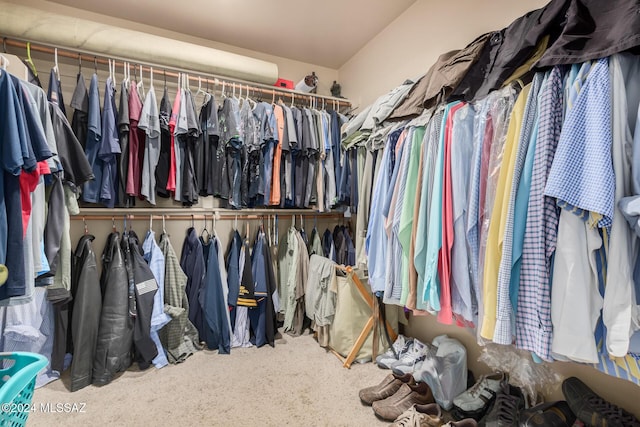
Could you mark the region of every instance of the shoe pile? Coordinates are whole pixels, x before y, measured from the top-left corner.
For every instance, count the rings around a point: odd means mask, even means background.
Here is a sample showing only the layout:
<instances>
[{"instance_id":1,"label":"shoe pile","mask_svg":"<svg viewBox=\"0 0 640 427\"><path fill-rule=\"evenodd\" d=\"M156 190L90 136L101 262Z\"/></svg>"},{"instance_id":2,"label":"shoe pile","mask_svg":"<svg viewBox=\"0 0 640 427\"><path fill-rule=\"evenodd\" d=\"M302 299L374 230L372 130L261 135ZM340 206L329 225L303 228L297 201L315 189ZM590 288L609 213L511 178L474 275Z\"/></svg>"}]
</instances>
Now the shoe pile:
<instances>
[{"instance_id":1,"label":"shoe pile","mask_svg":"<svg viewBox=\"0 0 640 427\"><path fill-rule=\"evenodd\" d=\"M596 426L609 427L640 427L640 420L625 410L607 401L598 395L579 379L574 377L570 377L563 382L562 388L564 395L571 410L586 427Z\"/></svg>"},{"instance_id":2,"label":"shoe pile","mask_svg":"<svg viewBox=\"0 0 640 427\"><path fill-rule=\"evenodd\" d=\"M498 372L489 375L483 376L469 389L454 399L454 406L451 413L456 419L471 418L478 421L480 426L493 427L533 427L537 426L554 427L571 427L574 423L576 418L568 403L564 401L550 402L527 408L527 401L524 396L521 389L508 383L508 376L504 373Z\"/></svg>"}]
</instances>

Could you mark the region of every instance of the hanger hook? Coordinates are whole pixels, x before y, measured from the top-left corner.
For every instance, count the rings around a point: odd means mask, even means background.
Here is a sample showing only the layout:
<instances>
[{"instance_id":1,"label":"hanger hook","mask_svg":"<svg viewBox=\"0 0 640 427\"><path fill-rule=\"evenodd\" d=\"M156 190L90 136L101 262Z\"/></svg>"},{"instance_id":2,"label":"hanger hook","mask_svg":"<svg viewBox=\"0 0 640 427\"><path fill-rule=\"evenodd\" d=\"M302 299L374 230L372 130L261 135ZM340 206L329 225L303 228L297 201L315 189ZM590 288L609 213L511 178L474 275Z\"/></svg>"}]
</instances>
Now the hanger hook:
<instances>
[{"instance_id":1,"label":"hanger hook","mask_svg":"<svg viewBox=\"0 0 640 427\"><path fill-rule=\"evenodd\" d=\"M6 44L7 38L5 37L3 37L3 52L6 53L7 53L7 49Z\"/></svg>"},{"instance_id":2,"label":"hanger hook","mask_svg":"<svg viewBox=\"0 0 640 427\"><path fill-rule=\"evenodd\" d=\"M82 57L80 53L79 52L78 57L79 73L83 72L82 71Z\"/></svg>"},{"instance_id":3,"label":"hanger hook","mask_svg":"<svg viewBox=\"0 0 640 427\"><path fill-rule=\"evenodd\" d=\"M192 228L195 228L195 216L193 215L191 215L191 224Z\"/></svg>"},{"instance_id":4,"label":"hanger hook","mask_svg":"<svg viewBox=\"0 0 640 427\"><path fill-rule=\"evenodd\" d=\"M96 75L97 73L97 58L98 57L94 56L94 68Z\"/></svg>"},{"instance_id":5,"label":"hanger hook","mask_svg":"<svg viewBox=\"0 0 640 427\"><path fill-rule=\"evenodd\" d=\"M162 229L164 234L166 234L165 223L165 215L162 215Z\"/></svg>"},{"instance_id":6,"label":"hanger hook","mask_svg":"<svg viewBox=\"0 0 640 427\"><path fill-rule=\"evenodd\" d=\"M84 234L87 235L88 233L88 227L84 216L83 218L84 230Z\"/></svg>"},{"instance_id":7,"label":"hanger hook","mask_svg":"<svg viewBox=\"0 0 640 427\"><path fill-rule=\"evenodd\" d=\"M152 230L153 220L153 215L151 215L153 214L149 215L149 230Z\"/></svg>"}]
</instances>

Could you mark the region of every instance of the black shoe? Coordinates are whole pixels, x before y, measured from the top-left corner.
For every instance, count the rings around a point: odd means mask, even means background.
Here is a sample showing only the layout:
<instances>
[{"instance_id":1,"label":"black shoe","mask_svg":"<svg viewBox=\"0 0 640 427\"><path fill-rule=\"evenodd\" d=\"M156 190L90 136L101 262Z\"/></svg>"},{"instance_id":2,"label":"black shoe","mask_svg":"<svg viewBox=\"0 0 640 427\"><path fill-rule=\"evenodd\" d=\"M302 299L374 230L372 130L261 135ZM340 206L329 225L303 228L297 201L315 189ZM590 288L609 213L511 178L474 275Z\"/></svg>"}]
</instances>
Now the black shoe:
<instances>
[{"instance_id":1,"label":"black shoe","mask_svg":"<svg viewBox=\"0 0 640 427\"><path fill-rule=\"evenodd\" d=\"M520 427L534 427L538 426L547 427L570 427L574 424L576 417L565 400L554 402L544 403L522 411L520 415Z\"/></svg>"},{"instance_id":2,"label":"black shoe","mask_svg":"<svg viewBox=\"0 0 640 427\"><path fill-rule=\"evenodd\" d=\"M640 427L640 420L625 410L616 406L605 400L594 392L586 385L576 377L572 377L567 379L563 382L562 389L568 404L575 415L588 427Z\"/></svg>"},{"instance_id":3,"label":"black shoe","mask_svg":"<svg viewBox=\"0 0 640 427\"><path fill-rule=\"evenodd\" d=\"M487 427L519 427L519 422L520 412L525 408L525 401L524 396L520 388L504 383L501 390L496 396L494 404L480 424Z\"/></svg>"}]
</instances>

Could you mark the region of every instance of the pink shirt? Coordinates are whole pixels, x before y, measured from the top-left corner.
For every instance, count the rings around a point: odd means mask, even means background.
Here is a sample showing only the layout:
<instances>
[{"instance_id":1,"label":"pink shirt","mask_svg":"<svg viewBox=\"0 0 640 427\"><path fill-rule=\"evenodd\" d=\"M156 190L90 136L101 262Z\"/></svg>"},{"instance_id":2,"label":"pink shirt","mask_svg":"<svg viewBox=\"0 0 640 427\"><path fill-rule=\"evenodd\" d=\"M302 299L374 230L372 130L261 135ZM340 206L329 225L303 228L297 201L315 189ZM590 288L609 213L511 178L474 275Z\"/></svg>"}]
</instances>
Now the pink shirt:
<instances>
[{"instance_id":1,"label":"pink shirt","mask_svg":"<svg viewBox=\"0 0 640 427\"><path fill-rule=\"evenodd\" d=\"M446 324L453 324L453 318L451 296L451 254L454 238L454 226L452 196L451 161L451 152L453 121L454 116L457 111L465 105L463 102L451 107L445 123L443 184L442 227L442 246L439 253L438 262L438 268L441 289L440 296L440 305L441 309L438 313L438 322Z\"/></svg>"}]
</instances>

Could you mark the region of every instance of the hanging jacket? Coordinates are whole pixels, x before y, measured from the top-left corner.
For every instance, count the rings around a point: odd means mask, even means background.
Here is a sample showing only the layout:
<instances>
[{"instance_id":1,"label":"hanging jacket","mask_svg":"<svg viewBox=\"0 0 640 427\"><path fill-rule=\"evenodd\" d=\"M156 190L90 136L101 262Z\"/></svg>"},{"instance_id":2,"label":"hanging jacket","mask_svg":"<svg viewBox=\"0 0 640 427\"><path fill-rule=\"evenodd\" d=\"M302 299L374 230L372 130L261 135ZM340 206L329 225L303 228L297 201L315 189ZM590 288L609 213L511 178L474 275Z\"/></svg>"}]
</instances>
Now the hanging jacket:
<instances>
[{"instance_id":1,"label":"hanging jacket","mask_svg":"<svg viewBox=\"0 0 640 427\"><path fill-rule=\"evenodd\" d=\"M276 308L274 304L274 296L277 297L277 285L274 268L273 269L274 264L271 255L271 249L266 243L263 247L265 261L266 275L266 283L267 293L265 313L265 337L268 344L273 347L275 346L275 335L277 331L277 323Z\"/></svg>"},{"instance_id":2,"label":"hanging jacket","mask_svg":"<svg viewBox=\"0 0 640 427\"><path fill-rule=\"evenodd\" d=\"M200 238L206 263L206 272L203 291L200 295L200 302L203 313L203 325L204 339L209 349L213 350L217 349L219 354L229 354L231 347L231 336L230 325L228 322L228 310L226 300L224 296L223 287L227 285L223 281L218 253L220 249L219 240L212 238L206 243Z\"/></svg>"},{"instance_id":3,"label":"hanging jacket","mask_svg":"<svg viewBox=\"0 0 640 427\"><path fill-rule=\"evenodd\" d=\"M188 318L199 332L199 340L203 341L205 337L203 313L200 301L200 295L205 285L205 262L203 254L203 248L194 228L192 227L187 230L187 235L184 241L181 254L180 265L187 277L186 289L189 305Z\"/></svg>"},{"instance_id":4,"label":"hanging jacket","mask_svg":"<svg viewBox=\"0 0 640 427\"><path fill-rule=\"evenodd\" d=\"M228 290L229 290L227 302L230 309L237 305L240 283L240 272L239 263L240 249L242 246L242 240L237 230L236 229L231 240L227 254L226 263ZM233 328L234 324L234 318L231 321Z\"/></svg>"},{"instance_id":5,"label":"hanging jacket","mask_svg":"<svg viewBox=\"0 0 640 427\"><path fill-rule=\"evenodd\" d=\"M130 263L131 267L127 266L127 272L132 275L134 287L135 307L135 316L133 341L136 359L141 370L147 369L158 353L157 348L150 335L151 320L153 309L154 297L158 289L158 284L143 256L138 237L133 231L128 231L123 237L123 247L128 245L128 248L124 248L126 265Z\"/></svg>"},{"instance_id":6,"label":"hanging jacket","mask_svg":"<svg viewBox=\"0 0 640 427\"><path fill-rule=\"evenodd\" d=\"M257 302L257 308L249 311L249 316L252 328L254 332L254 339L253 343L258 347L260 347L267 343L266 334L266 311L268 303L272 304L267 287L267 276L265 252L266 244L265 234L260 231L256 237L251 257L251 271L255 287L254 292Z\"/></svg>"},{"instance_id":7,"label":"hanging jacket","mask_svg":"<svg viewBox=\"0 0 640 427\"><path fill-rule=\"evenodd\" d=\"M160 332L160 340L167 353L169 362L176 364L183 361L192 354L201 349L198 338L198 332L188 318L189 304L185 291L187 277L180 266L179 261L170 241L168 234L162 233L160 240L160 247L165 258L165 311L172 319Z\"/></svg>"},{"instance_id":8,"label":"hanging jacket","mask_svg":"<svg viewBox=\"0 0 640 427\"><path fill-rule=\"evenodd\" d=\"M91 235L84 235L79 241L73 258L72 281L73 309L71 316L71 335L74 348L71 369L71 379L70 390L74 392L92 383L92 373L99 328L102 299L96 262L96 256L92 247L92 243L95 237Z\"/></svg>"},{"instance_id":9,"label":"hanging jacket","mask_svg":"<svg viewBox=\"0 0 640 427\"><path fill-rule=\"evenodd\" d=\"M162 98L160 102L159 116L161 132L160 136L161 140L160 149L160 155L155 169L156 187L156 192L158 196L165 198L170 197L170 193L167 189L167 185L170 171L171 155L171 136L169 128L170 108L170 103L166 86L165 86Z\"/></svg>"},{"instance_id":10,"label":"hanging jacket","mask_svg":"<svg viewBox=\"0 0 640 427\"><path fill-rule=\"evenodd\" d=\"M126 370L131 364L131 351L133 339L133 321L128 312L128 282L123 255L120 245L120 233L114 232L109 235L102 256L102 271L100 282L103 297L93 369L93 385L104 385L109 383L116 373Z\"/></svg>"}]
</instances>

